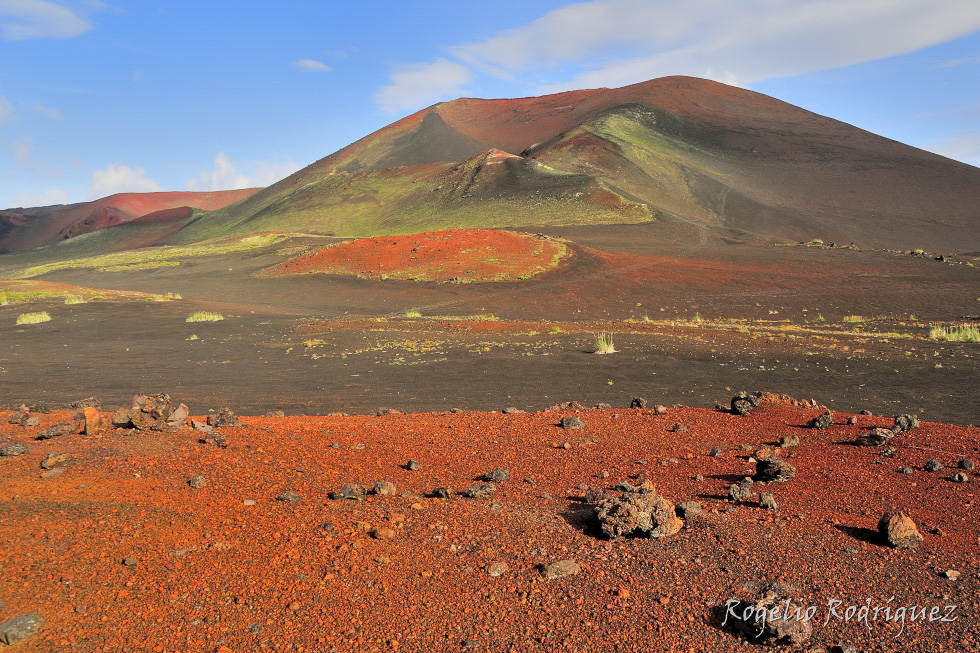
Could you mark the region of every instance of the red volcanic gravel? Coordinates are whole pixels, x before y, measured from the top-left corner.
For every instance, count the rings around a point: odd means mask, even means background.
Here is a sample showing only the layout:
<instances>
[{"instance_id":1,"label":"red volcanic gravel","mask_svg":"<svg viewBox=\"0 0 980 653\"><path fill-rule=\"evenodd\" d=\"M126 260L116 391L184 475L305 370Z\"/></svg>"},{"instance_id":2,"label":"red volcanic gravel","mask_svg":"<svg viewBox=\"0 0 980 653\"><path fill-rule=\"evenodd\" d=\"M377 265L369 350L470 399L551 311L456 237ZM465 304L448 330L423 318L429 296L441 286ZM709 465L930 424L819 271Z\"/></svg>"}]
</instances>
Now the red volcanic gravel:
<instances>
[{"instance_id":1,"label":"red volcanic gravel","mask_svg":"<svg viewBox=\"0 0 980 653\"><path fill-rule=\"evenodd\" d=\"M218 429L228 448L205 444L194 430L126 436L121 429L35 441L38 430L72 418L66 410L43 415L36 429L7 424L11 412L0 413L0 442L25 442L30 453L0 458L0 622L36 610L45 621L44 630L13 651L297 651L570 651L744 651L757 649L721 625L727 599L753 598L752 588L767 580L794 585L803 605L817 607L810 645L852 644L862 651L976 651L979 647L976 485L950 481L960 457L977 458L980 429L928 423L890 439L895 453L850 444L873 426L891 427L892 419L860 416L855 426L839 413L834 426L820 431L801 426L824 409L765 402L747 416L694 408L584 410L584 429L569 431L557 426L572 411L513 414L469 413L339 417L242 418L244 427ZM661 539L603 540L584 496L586 487L611 491L620 480L638 484L647 477L671 503L695 499L705 508L676 535ZM728 486L755 472L749 457L759 446L774 446L782 435L798 435L801 445L776 452L797 468L795 480L750 488L773 495L779 510L763 510L753 498L737 505L727 499ZM844 621L830 614L828 602L841 601L838 613L871 600L872 606L955 606L956 621ZM900 551L883 545L875 529L883 512L906 511L925 538L918 548ZM379 480L396 484L397 495L332 501L330 497L347 483L371 489ZM487 498L467 499L460 494L499 466L511 473ZM579 573L549 580L542 573L543 564L574 560ZM69 454L69 466L42 472L39 461L54 451ZM945 463L938 474L922 470L930 457ZM449 488L452 498L430 498L434 488ZM419 472L405 468L410 458L422 463Z\"/></svg>"},{"instance_id":2,"label":"red volcanic gravel","mask_svg":"<svg viewBox=\"0 0 980 653\"><path fill-rule=\"evenodd\" d=\"M553 239L508 231L462 229L398 236L390 236L359 239L338 244L296 257L274 267L267 273L274 276L314 273L324 273L379 278L383 277L424 281L500 281L524 278L552 268L564 252L563 245Z\"/></svg>"}]
</instances>

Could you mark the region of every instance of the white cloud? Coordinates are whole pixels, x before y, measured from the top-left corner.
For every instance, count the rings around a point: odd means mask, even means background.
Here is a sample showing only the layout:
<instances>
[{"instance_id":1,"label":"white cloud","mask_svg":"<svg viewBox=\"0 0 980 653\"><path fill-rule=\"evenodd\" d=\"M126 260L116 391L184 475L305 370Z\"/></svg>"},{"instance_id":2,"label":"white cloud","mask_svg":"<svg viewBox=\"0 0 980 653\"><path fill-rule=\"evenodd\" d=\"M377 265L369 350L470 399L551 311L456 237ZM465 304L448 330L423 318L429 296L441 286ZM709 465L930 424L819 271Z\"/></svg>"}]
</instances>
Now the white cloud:
<instances>
[{"instance_id":1,"label":"white cloud","mask_svg":"<svg viewBox=\"0 0 980 653\"><path fill-rule=\"evenodd\" d=\"M33 141L29 138L25 138L20 141L14 142L13 147L15 159L21 166L28 168L32 168L32 159L35 148Z\"/></svg>"},{"instance_id":2,"label":"white cloud","mask_svg":"<svg viewBox=\"0 0 980 653\"><path fill-rule=\"evenodd\" d=\"M408 109L417 109L440 100L451 99L459 95L467 84L472 80L473 74L466 66L443 59L439 59L431 63L406 67L392 74L390 84L381 88L374 96L374 101L383 111L391 113Z\"/></svg>"},{"instance_id":3,"label":"white cloud","mask_svg":"<svg viewBox=\"0 0 980 653\"><path fill-rule=\"evenodd\" d=\"M59 121L63 119L64 117L63 113L58 109L45 106L39 103L33 103L33 109L41 115L50 119Z\"/></svg>"},{"instance_id":4,"label":"white cloud","mask_svg":"<svg viewBox=\"0 0 980 653\"><path fill-rule=\"evenodd\" d=\"M162 190L160 185L151 179L145 177L145 169L141 167L132 168L123 164L110 164L105 169L92 172L89 196L95 199L118 193L129 192L157 192Z\"/></svg>"},{"instance_id":5,"label":"white cloud","mask_svg":"<svg viewBox=\"0 0 980 653\"><path fill-rule=\"evenodd\" d=\"M332 68L319 61L308 59L302 59L293 63L293 66L309 72L328 72L332 70Z\"/></svg>"},{"instance_id":6,"label":"white cloud","mask_svg":"<svg viewBox=\"0 0 980 653\"><path fill-rule=\"evenodd\" d=\"M268 186L286 177L300 169L294 162L257 161L246 164L244 172L224 152L219 152L215 159L215 168L209 172L201 172L197 178L186 180L185 189L193 191L232 190Z\"/></svg>"},{"instance_id":7,"label":"white cloud","mask_svg":"<svg viewBox=\"0 0 980 653\"><path fill-rule=\"evenodd\" d=\"M11 122L16 118L16 115L11 104L4 96L0 90L0 124L3 124Z\"/></svg>"},{"instance_id":8,"label":"white cloud","mask_svg":"<svg viewBox=\"0 0 980 653\"><path fill-rule=\"evenodd\" d=\"M59 188L51 188L38 193L33 193L27 192L19 194L13 201L12 207L23 207L27 208L70 203L70 193L67 189Z\"/></svg>"},{"instance_id":9,"label":"white cloud","mask_svg":"<svg viewBox=\"0 0 980 653\"><path fill-rule=\"evenodd\" d=\"M48 38L57 39L65 39L80 35L91 29L92 25L77 13L59 4L45 0L0 0L0 38L10 41L17 41Z\"/></svg>"},{"instance_id":10,"label":"white cloud","mask_svg":"<svg viewBox=\"0 0 980 653\"><path fill-rule=\"evenodd\" d=\"M975 166L980 167L980 133L956 138L938 142L924 148L931 152Z\"/></svg>"},{"instance_id":11,"label":"white cloud","mask_svg":"<svg viewBox=\"0 0 980 653\"><path fill-rule=\"evenodd\" d=\"M396 73L391 85L384 87L374 99L385 109L417 108L422 102L453 93L469 81L474 70L505 79L516 79L523 74L533 74L537 92L551 92L576 88L621 86L667 75L692 75L745 85L768 79L840 67L915 51L980 30L980 2L973 0L741 0L734 2L718 0L595 0L565 5L519 28L503 31L482 42L456 45L448 50L462 64L441 59L407 73Z\"/></svg>"}]
</instances>

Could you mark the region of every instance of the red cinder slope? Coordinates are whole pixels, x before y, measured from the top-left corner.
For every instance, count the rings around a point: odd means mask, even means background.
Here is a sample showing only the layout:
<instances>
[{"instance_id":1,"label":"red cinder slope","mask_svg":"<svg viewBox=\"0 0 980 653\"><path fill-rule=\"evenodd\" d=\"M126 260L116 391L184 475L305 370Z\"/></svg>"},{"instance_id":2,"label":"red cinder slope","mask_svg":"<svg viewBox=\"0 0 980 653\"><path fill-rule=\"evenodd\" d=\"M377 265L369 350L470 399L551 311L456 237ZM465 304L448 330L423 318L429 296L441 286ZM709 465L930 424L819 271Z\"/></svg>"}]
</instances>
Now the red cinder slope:
<instances>
[{"instance_id":1,"label":"red cinder slope","mask_svg":"<svg viewBox=\"0 0 980 653\"><path fill-rule=\"evenodd\" d=\"M22 216L16 220L16 212L5 212L4 216L9 216L7 228L0 235L0 254L21 251L130 221L148 214L167 209L189 207L205 210L214 210L225 207L248 197L260 189L251 188L238 190L203 192L120 193L90 202L79 204L41 216Z\"/></svg>"}]
</instances>

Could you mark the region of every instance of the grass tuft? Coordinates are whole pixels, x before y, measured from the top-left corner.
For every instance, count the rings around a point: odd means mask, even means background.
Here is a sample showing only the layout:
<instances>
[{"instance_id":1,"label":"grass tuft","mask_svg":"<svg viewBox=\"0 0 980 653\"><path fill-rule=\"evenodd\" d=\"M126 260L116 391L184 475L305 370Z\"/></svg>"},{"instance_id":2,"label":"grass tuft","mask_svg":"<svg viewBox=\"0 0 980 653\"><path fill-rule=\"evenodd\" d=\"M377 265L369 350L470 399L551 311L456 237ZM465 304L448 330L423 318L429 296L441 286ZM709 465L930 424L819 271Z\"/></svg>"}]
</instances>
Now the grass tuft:
<instances>
[{"instance_id":1,"label":"grass tuft","mask_svg":"<svg viewBox=\"0 0 980 653\"><path fill-rule=\"evenodd\" d=\"M45 311L40 312L34 312L21 314L17 317L16 324L19 325L23 325L36 324L49 321L51 320L51 316Z\"/></svg>"},{"instance_id":2,"label":"grass tuft","mask_svg":"<svg viewBox=\"0 0 980 653\"><path fill-rule=\"evenodd\" d=\"M929 335L930 339L954 342L964 342L975 343L980 342L980 328L974 323L964 323L960 325L942 326L931 327Z\"/></svg>"},{"instance_id":3,"label":"grass tuft","mask_svg":"<svg viewBox=\"0 0 980 653\"><path fill-rule=\"evenodd\" d=\"M413 309L408 310L404 313L404 317L409 318L419 318L423 316L420 311Z\"/></svg>"},{"instance_id":4,"label":"grass tuft","mask_svg":"<svg viewBox=\"0 0 980 653\"><path fill-rule=\"evenodd\" d=\"M64 301L66 305L80 304L87 303L86 297L79 295L66 295Z\"/></svg>"},{"instance_id":5,"label":"grass tuft","mask_svg":"<svg viewBox=\"0 0 980 653\"><path fill-rule=\"evenodd\" d=\"M214 322L224 320L224 316L222 314L215 312L195 312L186 319L187 323L196 322Z\"/></svg>"},{"instance_id":6,"label":"grass tuft","mask_svg":"<svg viewBox=\"0 0 980 653\"><path fill-rule=\"evenodd\" d=\"M593 343L594 353L599 354L610 354L618 352L614 347L614 343L611 334L603 332L595 334L595 338Z\"/></svg>"},{"instance_id":7,"label":"grass tuft","mask_svg":"<svg viewBox=\"0 0 980 653\"><path fill-rule=\"evenodd\" d=\"M849 315L843 317L843 322L848 323L855 323L864 322L867 320L863 316L857 315Z\"/></svg>"}]
</instances>

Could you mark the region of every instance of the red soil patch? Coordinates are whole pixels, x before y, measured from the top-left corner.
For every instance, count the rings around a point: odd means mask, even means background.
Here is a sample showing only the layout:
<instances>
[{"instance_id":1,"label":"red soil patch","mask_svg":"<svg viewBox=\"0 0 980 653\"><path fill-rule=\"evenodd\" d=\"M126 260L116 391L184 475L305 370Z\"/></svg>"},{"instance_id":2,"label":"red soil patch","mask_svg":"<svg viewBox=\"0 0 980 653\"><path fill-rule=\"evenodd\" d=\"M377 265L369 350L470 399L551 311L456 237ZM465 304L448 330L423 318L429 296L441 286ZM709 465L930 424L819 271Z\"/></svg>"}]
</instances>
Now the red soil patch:
<instances>
[{"instance_id":1,"label":"red soil patch","mask_svg":"<svg viewBox=\"0 0 980 653\"><path fill-rule=\"evenodd\" d=\"M871 426L891 426L892 419L860 416L852 427L841 414L827 431L800 426L822 411L773 402L743 417L706 409L672 408L664 414L624 408L582 411L585 428L569 432L556 424L572 411L510 415L474 413L347 417L244 418L245 427L219 430L229 447L208 446L192 431L125 436L111 429L96 437L73 435L35 442L38 429L71 419L67 410L43 416L35 429L6 424L10 412L0 413L0 439L26 443L30 454L0 460L0 597L0 621L35 610L47 621L43 632L24 645L24 650L204 652L273 650L360 651L452 651L476 640L483 651L629 650L746 651L747 643L721 626L726 599L746 597L748 583L778 580L797 587L803 604L817 607L809 646L847 644L874 651L978 650L976 524L972 483L949 482L960 455L976 458L980 430L930 423L893 439L895 455L849 444ZM645 473L669 501L698 500L705 510L669 538L605 540L597 534L580 485L607 489ZM773 494L779 508L768 512L751 499L737 505L726 498L728 485L752 473L751 448L774 443L781 435L799 435L801 446L780 453L798 469L795 480L753 488ZM828 604L885 606L955 606L956 621L842 619L829 614ZM917 549L897 550L883 545L874 530L882 513L893 508L909 513L926 539ZM457 493L497 466L511 471L489 499L429 498L433 488L446 487ZM331 500L330 494L350 482L371 488L379 480L397 484L396 496L366 496L363 501ZM543 580L540 564L575 559L582 572L559 580ZM72 462L57 476L42 477L39 462L51 452L67 452ZM936 457L947 467L936 474L922 470L925 460ZM203 473L206 486L193 491L187 479ZM300 495L297 504L275 499L286 491ZM963 572L955 582L939 574L949 568ZM422 463L420 472L404 468L410 458Z\"/></svg>"},{"instance_id":2,"label":"red soil patch","mask_svg":"<svg viewBox=\"0 0 980 653\"><path fill-rule=\"evenodd\" d=\"M367 238L345 242L293 258L266 271L265 275L276 276L321 273L374 278L442 282L453 281L466 282L513 281L531 276L552 268L567 251L562 243L550 238L521 233L489 230L451 230L410 235Z\"/></svg>"}]
</instances>

